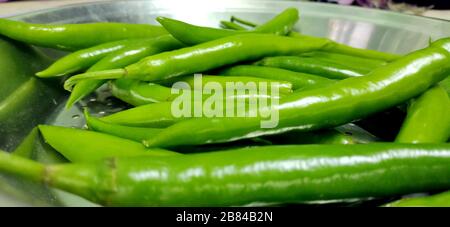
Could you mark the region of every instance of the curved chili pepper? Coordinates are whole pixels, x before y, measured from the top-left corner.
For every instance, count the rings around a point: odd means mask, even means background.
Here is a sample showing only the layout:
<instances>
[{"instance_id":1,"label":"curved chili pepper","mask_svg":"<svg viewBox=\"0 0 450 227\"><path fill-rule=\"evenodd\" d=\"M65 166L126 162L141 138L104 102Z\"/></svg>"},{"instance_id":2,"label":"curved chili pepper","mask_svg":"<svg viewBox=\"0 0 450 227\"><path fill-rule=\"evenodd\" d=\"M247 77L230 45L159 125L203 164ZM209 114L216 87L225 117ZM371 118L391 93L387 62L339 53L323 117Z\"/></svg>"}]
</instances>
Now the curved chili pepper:
<instances>
[{"instance_id":1,"label":"curved chili pepper","mask_svg":"<svg viewBox=\"0 0 450 227\"><path fill-rule=\"evenodd\" d=\"M177 94L172 94L171 89L167 87L162 86L158 84L146 82L142 82L137 80L125 79L120 79L109 82L111 92L113 96L121 100L134 106L139 106L152 103L162 102L166 102L171 101L179 95Z\"/></svg>"},{"instance_id":2,"label":"curved chili pepper","mask_svg":"<svg viewBox=\"0 0 450 227\"><path fill-rule=\"evenodd\" d=\"M229 30L212 28L196 26L186 23L172 19L164 17L158 17L157 21L165 27L168 31L182 29L189 29L189 32L181 32L183 33L174 32L173 35L175 38L187 45L194 45L210 41L228 36L239 34L254 33L273 33L279 35L283 35L288 33L296 23L298 19L298 10L294 8L288 8L267 22L263 25L258 27L254 30L250 31L240 30Z\"/></svg>"},{"instance_id":3,"label":"curved chili pepper","mask_svg":"<svg viewBox=\"0 0 450 227\"><path fill-rule=\"evenodd\" d=\"M270 67L250 65L239 65L224 70L219 74L230 76L247 76L264 78L276 80L284 80L292 83L294 91L295 90L313 86L332 84L337 81L319 76L314 75L305 73L301 73L283 69Z\"/></svg>"},{"instance_id":4,"label":"curved chili pepper","mask_svg":"<svg viewBox=\"0 0 450 227\"><path fill-rule=\"evenodd\" d=\"M450 207L450 191L446 191L448 192L445 192L429 196L420 197L414 198L408 198L402 199L385 205L383 206L390 207Z\"/></svg>"},{"instance_id":5,"label":"curved chili pepper","mask_svg":"<svg viewBox=\"0 0 450 227\"><path fill-rule=\"evenodd\" d=\"M339 64L347 66L368 72L376 68L381 67L387 64L387 62L380 60L372 59L357 57L349 55L335 53L319 51L314 52L306 53L300 55L300 57L308 57L322 61Z\"/></svg>"},{"instance_id":6,"label":"curved chili pepper","mask_svg":"<svg viewBox=\"0 0 450 227\"><path fill-rule=\"evenodd\" d=\"M67 75L71 73L77 72L86 69L90 67L98 61L109 54L114 54L124 48L137 42L147 41L144 39L136 39L134 40L123 40L105 43L85 49L79 50L75 52L69 54L61 58L56 61L43 71L36 73L36 76L45 78L48 77L55 77Z\"/></svg>"},{"instance_id":7,"label":"curved chili pepper","mask_svg":"<svg viewBox=\"0 0 450 227\"><path fill-rule=\"evenodd\" d=\"M436 86L431 88L415 100L412 103L408 109L406 118L396 139L396 142L405 143L435 143L446 142L450 135L450 99L444 89L440 86Z\"/></svg>"},{"instance_id":8,"label":"curved chili pepper","mask_svg":"<svg viewBox=\"0 0 450 227\"><path fill-rule=\"evenodd\" d=\"M90 130L91 130L108 134L122 138L136 141L140 143L143 140L150 137L155 135L163 129L155 128L151 128L133 127L114 124L109 123L95 117L91 117L87 110L85 110L84 115L88 126Z\"/></svg>"},{"instance_id":9,"label":"curved chili pepper","mask_svg":"<svg viewBox=\"0 0 450 227\"><path fill-rule=\"evenodd\" d=\"M276 57L268 57L261 60L256 63L256 65L266 66L270 67L281 68L298 72L307 73L318 75L328 78L333 79L344 79L352 77L363 76L371 71L367 69L363 70L349 66L329 62L318 59L305 57L289 56L280 56Z\"/></svg>"},{"instance_id":10,"label":"curved chili pepper","mask_svg":"<svg viewBox=\"0 0 450 227\"><path fill-rule=\"evenodd\" d=\"M171 93L174 88L170 88L157 84L135 80L125 79L118 79L110 83L111 93L117 98L132 105L137 106L159 102L170 102L177 98L181 92ZM274 97L278 98L280 96L292 93L292 84L288 82L251 77L233 77L211 76L205 75L207 76L202 76L202 84L205 84L209 82L219 83L224 89L227 83L236 83L241 82L244 86L250 82L254 83L256 86L261 82L267 83L278 82L271 85L276 86L280 94L272 95L270 90L265 94L256 94L252 95L248 94L229 94L224 91L223 94L223 98L244 99L251 97ZM191 89L195 88L194 76L185 76L176 79L175 81L170 81L170 85L176 82L185 82ZM198 90L189 90L193 99L198 93L198 97L204 100L208 99L211 95L205 94ZM202 85L201 89L205 88Z\"/></svg>"},{"instance_id":11,"label":"curved chili pepper","mask_svg":"<svg viewBox=\"0 0 450 227\"><path fill-rule=\"evenodd\" d=\"M104 43L120 40L136 38L149 38L167 34L167 32L163 27L154 25L142 24L112 23L99 23L77 24L65 24L61 25L45 24L33 24L24 22L5 19L0 19L0 34L19 41L39 46L54 48L65 50L77 50L87 48Z\"/></svg>"},{"instance_id":12,"label":"curved chili pepper","mask_svg":"<svg viewBox=\"0 0 450 227\"><path fill-rule=\"evenodd\" d=\"M169 35L165 35L143 42L136 43L124 48L116 53L110 54L99 61L90 68L87 72L91 72L110 69L124 67L137 62L143 58L151 55L165 51L179 48L184 45ZM66 104L66 108L70 107L75 103L105 83L105 80L93 80L89 81L84 81L76 85L73 90Z\"/></svg>"},{"instance_id":13,"label":"curved chili pepper","mask_svg":"<svg viewBox=\"0 0 450 227\"><path fill-rule=\"evenodd\" d=\"M245 30L247 29L239 25L232 22L226 21L220 21L221 28L222 27L226 29L237 30Z\"/></svg>"},{"instance_id":14,"label":"curved chili pepper","mask_svg":"<svg viewBox=\"0 0 450 227\"><path fill-rule=\"evenodd\" d=\"M183 22L172 19L159 17L157 20L172 35L180 41L188 45L198 44L229 36L239 35L245 33L256 33L251 31L238 31L196 26ZM331 43L329 47L326 51L360 57L386 61L392 61L397 59L401 56L395 54L382 52L374 50L362 49L353 47L338 43L328 39L310 36L293 32L291 32L289 36L296 39L300 42L326 42Z\"/></svg>"},{"instance_id":15,"label":"curved chili pepper","mask_svg":"<svg viewBox=\"0 0 450 227\"><path fill-rule=\"evenodd\" d=\"M304 40L300 42L296 39L282 36L263 34L244 34L226 37L197 45L176 50L162 53L147 57L135 64L130 65L122 69L93 72L82 74L69 78L64 85L66 89L69 89L75 84L81 81L91 79L113 79L124 78L137 79L147 81L153 81L162 80L178 76L200 72L235 63L242 61L247 61L259 59L266 56L297 54L320 49L326 49L330 43L326 40L312 41Z\"/></svg>"},{"instance_id":16,"label":"curved chili pepper","mask_svg":"<svg viewBox=\"0 0 450 227\"><path fill-rule=\"evenodd\" d=\"M227 206L246 205L252 203L288 203L324 200L384 197L419 192L448 189L450 185L450 144L416 144L377 143L358 145L316 145L270 146L178 156L170 156L157 158L151 157L125 157L108 159L98 162L57 165L46 165L0 151L0 171L12 174L70 192L97 203L112 206Z\"/></svg>"},{"instance_id":17,"label":"curved chili pepper","mask_svg":"<svg viewBox=\"0 0 450 227\"><path fill-rule=\"evenodd\" d=\"M450 71L450 38L437 40L427 48L413 52L385 66L376 69L364 77L355 77L340 81L326 87L295 93L280 100L280 104L267 111L277 111L279 118L276 128L261 128L260 124L263 119L259 117L242 119L236 118L206 119L195 119L184 121L167 128L156 136L145 141L145 145L151 147L168 147L180 145L187 145L222 142L267 134L271 134L287 130L298 129L306 131L344 124L400 104L411 98L420 94L433 85L446 78Z\"/></svg>"},{"instance_id":18,"label":"curved chili pepper","mask_svg":"<svg viewBox=\"0 0 450 227\"><path fill-rule=\"evenodd\" d=\"M73 162L87 162L102 159L108 157L135 156L149 155L155 157L178 154L171 151L160 149L146 149L141 143L137 143L133 141L105 134L85 130L55 126L41 125L40 124L39 129L44 138L47 143L69 160Z\"/></svg>"}]
</instances>

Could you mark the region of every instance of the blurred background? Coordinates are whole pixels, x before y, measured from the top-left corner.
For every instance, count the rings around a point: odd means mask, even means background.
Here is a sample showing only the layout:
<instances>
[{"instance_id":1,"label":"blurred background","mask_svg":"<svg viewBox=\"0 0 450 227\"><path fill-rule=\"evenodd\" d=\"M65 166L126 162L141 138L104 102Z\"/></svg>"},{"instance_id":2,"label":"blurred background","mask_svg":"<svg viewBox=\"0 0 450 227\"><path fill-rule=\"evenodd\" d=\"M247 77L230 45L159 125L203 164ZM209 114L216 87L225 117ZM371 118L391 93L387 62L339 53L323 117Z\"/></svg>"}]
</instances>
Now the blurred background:
<instances>
[{"instance_id":1,"label":"blurred background","mask_svg":"<svg viewBox=\"0 0 450 227\"><path fill-rule=\"evenodd\" d=\"M405 13L450 20L450 0L304 0L302 1L320 2L334 4L350 5L362 7L378 8L379 9L395 11ZM16 0L0 0L0 17L5 17L27 12L66 5L76 3L103 1L101 0L36 0L32 1Z\"/></svg>"}]
</instances>

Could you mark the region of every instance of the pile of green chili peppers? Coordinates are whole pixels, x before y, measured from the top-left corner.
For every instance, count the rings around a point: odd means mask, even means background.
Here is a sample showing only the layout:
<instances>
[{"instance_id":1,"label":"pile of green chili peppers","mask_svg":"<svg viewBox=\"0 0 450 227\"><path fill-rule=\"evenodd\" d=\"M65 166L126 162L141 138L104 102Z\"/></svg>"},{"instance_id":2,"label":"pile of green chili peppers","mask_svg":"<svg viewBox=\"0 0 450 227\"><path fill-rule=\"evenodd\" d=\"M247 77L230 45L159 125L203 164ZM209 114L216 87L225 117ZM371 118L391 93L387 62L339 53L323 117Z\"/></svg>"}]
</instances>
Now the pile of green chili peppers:
<instances>
[{"instance_id":1,"label":"pile of green chili peppers","mask_svg":"<svg viewBox=\"0 0 450 227\"><path fill-rule=\"evenodd\" d=\"M230 21L221 21L222 28L203 27L164 17L156 18L162 26L138 24L104 23L54 25L36 24L0 19L0 35L32 45L74 51L52 63L47 69L35 73L39 80L64 79L64 88L71 92L66 105L66 109L78 107L78 102L102 86L109 90L112 96L128 104L129 108L100 118L84 109L87 129L42 125L37 128L44 141L67 159L68 163L44 164L30 159L22 145L13 153L0 152L0 171L70 192L104 206L236 206L258 204L312 203L316 202L400 198L416 193L427 193L430 197L410 198L390 203L384 206L449 206L450 174L450 77L450 38L443 38L430 43L427 47L402 56L394 54L351 47L328 39L305 35L292 30L299 19L298 9L288 8L261 26L232 16ZM276 92L261 94L229 94L220 101L220 113L236 112L244 117L174 116L171 109L182 92L194 97L201 95L201 91L191 88L176 87L177 83L195 85L197 73L204 74L203 81L224 87L228 83L274 83ZM261 127L260 122L266 118L262 113L225 106L229 99L243 100L245 108L252 105L251 98L276 100L276 104L264 110L278 112L278 124L273 127ZM384 139L376 134L390 127L388 112L395 112L404 118L401 127L395 129L396 138ZM196 112L198 99L187 109ZM200 100L209 100L210 94Z\"/></svg>"}]
</instances>

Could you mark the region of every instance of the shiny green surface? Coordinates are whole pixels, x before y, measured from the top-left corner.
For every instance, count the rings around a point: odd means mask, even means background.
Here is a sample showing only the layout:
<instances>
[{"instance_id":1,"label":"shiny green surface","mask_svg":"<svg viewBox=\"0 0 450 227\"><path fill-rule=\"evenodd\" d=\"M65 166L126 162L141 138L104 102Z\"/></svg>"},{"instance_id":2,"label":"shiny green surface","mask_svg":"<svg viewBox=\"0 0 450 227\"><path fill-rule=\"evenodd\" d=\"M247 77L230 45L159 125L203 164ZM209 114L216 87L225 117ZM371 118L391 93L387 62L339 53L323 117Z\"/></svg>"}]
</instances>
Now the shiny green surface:
<instances>
[{"instance_id":1,"label":"shiny green surface","mask_svg":"<svg viewBox=\"0 0 450 227\"><path fill-rule=\"evenodd\" d=\"M299 56L304 57L308 57L332 63L342 64L354 68L365 71L370 71L376 68L384 66L387 62L381 60L371 59L342 54L328 52L318 51L316 52L306 53Z\"/></svg>"},{"instance_id":2,"label":"shiny green surface","mask_svg":"<svg viewBox=\"0 0 450 227\"><path fill-rule=\"evenodd\" d=\"M333 126L341 125L400 104L420 94L433 85L446 78L450 71L450 39L442 39L433 43L428 47L411 53L383 67L376 69L364 77L356 77L343 80L323 88L319 88L296 93L280 100L281 105L273 107L279 111L279 123L275 129L264 129L260 128L261 117L242 119L229 118L215 119L194 119L178 123L166 129L156 136L144 141L146 146L155 147L167 147L190 144L200 144L234 140L245 137L253 137L264 134L272 134L281 131L296 129L308 131Z\"/></svg>"},{"instance_id":3,"label":"shiny green surface","mask_svg":"<svg viewBox=\"0 0 450 227\"><path fill-rule=\"evenodd\" d=\"M152 103L165 102L171 101L179 95L171 93L171 88L159 85L154 83L148 82L143 82L138 80L124 79L113 80L109 83L112 95L117 98L125 102L134 106L139 106Z\"/></svg>"},{"instance_id":4,"label":"shiny green surface","mask_svg":"<svg viewBox=\"0 0 450 227\"><path fill-rule=\"evenodd\" d=\"M163 129L157 128L152 128L136 127L126 126L115 124L109 123L97 118L90 116L86 110L84 114L86 121L87 126L88 124L89 130L95 131L104 133L122 138L126 139L133 140L140 143L145 139L153 136L160 132Z\"/></svg>"},{"instance_id":5,"label":"shiny green surface","mask_svg":"<svg viewBox=\"0 0 450 227\"><path fill-rule=\"evenodd\" d=\"M0 34L22 42L39 46L55 48L66 50L76 50L91 47L103 43L125 39L138 38L149 38L167 34L166 30L160 26L141 24L109 23L70 24L59 25L47 24L36 24L28 23L6 19L0 19Z\"/></svg>"},{"instance_id":6,"label":"shiny green surface","mask_svg":"<svg viewBox=\"0 0 450 227\"><path fill-rule=\"evenodd\" d=\"M255 84L258 91L259 91L259 87L258 87L260 83L264 83L270 86L276 87L280 95L284 95L292 93L292 84L289 82L281 79L277 80L273 79L259 77L245 76L226 76L206 75L202 75L201 81L202 85L201 89L204 89L204 85L208 83L216 83L220 84L222 88L226 88L228 83L243 84L243 87L239 89L244 89L246 84ZM177 78L177 81L186 82L193 90L195 87L195 76L186 76ZM270 95L270 90L266 92Z\"/></svg>"},{"instance_id":7,"label":"shiny green surface","mask_svg":"<svg viewBox=\"0 0 450 227\"><path fill-rule=\"evenodd\" d=\"M40 72L36 73L37 76L45 78L48 77L53 77L62 76L81 71L87 69L106 56L110 54L115 54L121 50L135 43L145 41L142 39L135 39L133 40L123 40L105 43L88 48L76 51L65 56L57 60L53 63L46 69Z\"/></svg>"},{"instance_id":8,"label":"shiny green surface","mask_svg":"<svg viewBox=\"0 0 450 227\"><path fill-rule=\"evenodd\" d=\"M116 52L110 54L106 56L91 67L87 72L91 72L124 67L137 62L143 58L151 55L165 51L179 48L183 46L182 44L169 35L165 35L151 39L145 40L140 42L136 42ZM94 80L90 81L83 81L75 86L65 106L69 107L105 83L105 80Z\"/></svg>"},{"instance_id":9,"label":"shiny green surface","mask_svg":"<svg viewBox=\"0 0 450 227\"><path fill-rule=\"evenodd\" d=\"M158 20L168 32L180 41L189 45L193 45L210 41L228 36L238 35L248 33L252 33L252 31L244 31L240 30L238 31L196 26L184 22L166 18L158 18ZM359 57L385 61L392 61L398 58L399 56L395 54L388 53L372 50L362 49L349 46L332 41L325 38L315 37L302 34L295 32L291 32L289 36L303 41L318 42L328 42L332 43L327 51L355 56Z\"/></svg>"},{"instance_id":10,"label":"shiny green surface","mask_svg":"<svg viewBox=\"0 0 450 227\"><path fill-rule=\"evenodd\" d=\"M72 77L66 81L65 88L67 89L79 82L88 79L111 79L126 78L137 79L147 81L154 81L168 79L173 77L205 71L243 61L255 60L267 56L296 54L326 48L329 43L327 40L322 40L310 42L306 39L302 42L294 38L265 34L244 34L240 35L230 36L189 47L162 53L147 57L135 64L128 66L121 70L116 70L93 72L82 74Z\"/></svg>"},{"instance_id":11,"label":"shiny green surface","mask_svg":"<svg viewBox=\"0 0 450 227\"><path fill-rule=\"evenodd\" d=\"M285 69L293 71L305 73L322 76L326 78L333 79L344 79L352 77L363 76L371 71L367 69L362 70L351 66L347 66L342 64L338 64L333 62L329 62L314 58L291 56L280 56L278 57L268 57L256 63L258 65Z\"/></svg>"},{"instance_id":12,"label":"shiny green surface","mask_svg":"<svg viewBox=\"0 0 450 227\"><path fill-rule=\"evenodd\" d=\"M70 128L56 126L40 125L39 129L47 143L72 162L88 162L98 160L109 157L134 156L138 156L147 155L155 157L176 154L173 152L160 149L147 149L140 143L135 142L131 140L124 139L106 134L85 130Z\"/></svg>"},{"instance_id":13,"label":"shiny green surface","mask_svg":"<svg viewBox=\"0 0 450 227\"><path fill-rule=\"evenodd\" d=\"M54 187L66 190L105 205L116 206L215 206L244 205L254 203L287 203L337 199L380 197L444 189L450 187L450 144L392 144L379 143L363 145L310 145L288 146L269 146L181 156L163 157L156 159L152 157L137 157L109 159L102 162L47 166L15 156L0 152L0 171L6 172L37 181L43 181Z\"/></svg>"},{"instance_id":14,"label":"shiny green surface","mask_svg":"<svg viewBox=\"0 0 450 227\"><path fill-rule=\"evenodd\" d=\"M272 33L278 35L284 35L289 32L298 20L298 10L294 8L288 8L264 24L251 31L239 30L228 30L213 28L192 25L184 22L164 17L158 17L157 20L167 31L180 41L188 45L195 45L224 37L238 34L253 33Z\"/></svg>"},{"instance_id":15,"label":"shiny green surface","mask_svg":"<svg viewBox=\"0 0 450 227\"><path fill-rule=\"evenodd\" d=\"M308 88L306 87L320 86L334 83L335 80L330 79L319 76L314 75L305 73L301 73L288 70L270 67L249 65L239 65L227 69L221 72L221 74L229 76L248 76L257 77L276 80L284 80L292 83L294 90Z\"/></svg>"},{"instance_id":16,"label":"shiny green surface","mask_svg":"<svg viewBox=\"0 0 450 227\"><path fill-rule=\"evenodd\" d=\"M430 196L428 196L413 198L407 198L387 204L384 206L391 207L450 207L450 191L449 191L441 193Z\"/></svg>"},{"instance_id":17,"label":"shiny green surface","mask_svg":"<svg viewBox=\"0 0 450 227\"><path fill-rule=\"evenodd\" d=\"M435 86L424 93L415 100L412 103L408 109L407 116L397 137L395 142L406 143L435 143L446 142L450 135L450 99L444 89L440 86Z\"/></svg>"}]
</instances>

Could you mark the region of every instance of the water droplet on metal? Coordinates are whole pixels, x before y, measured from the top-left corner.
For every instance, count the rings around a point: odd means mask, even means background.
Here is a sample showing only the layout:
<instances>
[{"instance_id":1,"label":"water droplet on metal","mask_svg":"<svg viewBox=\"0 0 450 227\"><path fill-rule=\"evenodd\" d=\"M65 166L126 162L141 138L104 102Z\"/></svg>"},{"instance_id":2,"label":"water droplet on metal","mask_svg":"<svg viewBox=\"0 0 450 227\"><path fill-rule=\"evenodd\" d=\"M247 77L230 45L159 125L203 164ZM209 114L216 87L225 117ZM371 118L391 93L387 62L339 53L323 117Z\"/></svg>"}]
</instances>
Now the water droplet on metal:
<instances>
[{"instance_id":1,"label":"water droplet on metal","mask_svg":"<svg viewBox=\"0 0 450 227\"><path fill-rule=\"evenodd\" d=\"M73 120L74 119L76 119L80 118L80 115L76 114L74 115L72 115Z\"/></svg>"}]
</instances>

